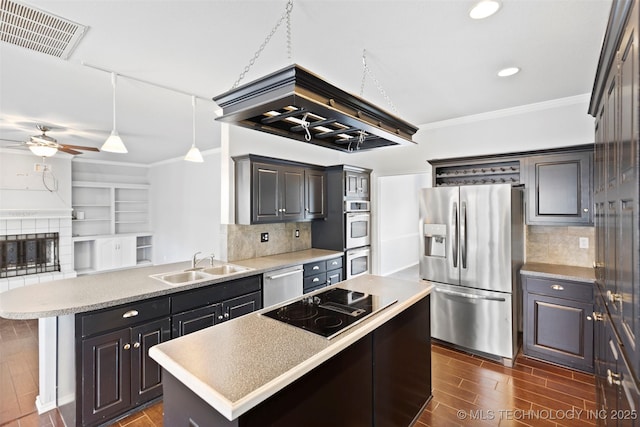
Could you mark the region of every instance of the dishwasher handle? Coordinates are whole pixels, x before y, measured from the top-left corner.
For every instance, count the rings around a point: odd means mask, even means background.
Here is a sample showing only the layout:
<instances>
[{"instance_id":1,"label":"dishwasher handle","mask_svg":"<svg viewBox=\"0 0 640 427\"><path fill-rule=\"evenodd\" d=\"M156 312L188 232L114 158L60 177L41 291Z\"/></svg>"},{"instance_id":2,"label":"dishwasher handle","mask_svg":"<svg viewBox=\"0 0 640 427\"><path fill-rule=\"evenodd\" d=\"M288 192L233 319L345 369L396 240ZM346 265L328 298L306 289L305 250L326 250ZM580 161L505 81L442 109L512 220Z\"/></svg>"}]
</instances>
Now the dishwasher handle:
<instances>
[{"instance_id":1,"label":"dishwasher handle","mask_svg":"<svg viewBox=\"0 0 640 427\"><path fill-rule=\"evenodd\" d=\"M299 269L295 270L270 276L266 276L266 279L272 280L281 278L285 277L299 273L303 272L303 269Z\"/></svg>"},{"instance_id":2,"label":"dishwasher handle","mask_svg":"<svg viewBox=\"0 0 640 427\"><path fill-rule=\"evenodd\" d=\"M467 299L484 300L504 302L506 298L486 296L460 292L445 290L436 288L435 291L446 295L462 297Z\"/></svg>"}]
</instances>

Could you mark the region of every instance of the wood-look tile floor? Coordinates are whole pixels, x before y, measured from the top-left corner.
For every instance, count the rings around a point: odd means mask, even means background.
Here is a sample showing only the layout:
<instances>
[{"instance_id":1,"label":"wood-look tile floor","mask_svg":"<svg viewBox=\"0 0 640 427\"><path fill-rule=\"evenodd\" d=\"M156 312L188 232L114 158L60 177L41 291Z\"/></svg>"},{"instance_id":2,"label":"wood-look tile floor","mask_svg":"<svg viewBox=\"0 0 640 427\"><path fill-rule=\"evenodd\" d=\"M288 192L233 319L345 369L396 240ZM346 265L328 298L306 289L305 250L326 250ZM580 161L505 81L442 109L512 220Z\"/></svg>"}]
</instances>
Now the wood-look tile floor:
<instances>
[{"instance_id":1,"label":"wood-look tile floor","mask_svg":"<svg viewBox=\"0 0 640 427\"><path fill-rule=\"evenodd\" d=\"M432 356L433 398L419 418L416 427L488 426L551 427L595 426L595 420L588 415L595 412L595 387L594 376L542 362L519 355L514 368L507 368L496 362L445 347L434 343ZM37 321L11 321L0 318L0 427L58 427L64 425L55 409L38 416L35 405L35 398L38 392ZM158 403L112 424L119 427L162 427L162 403Z\"/></svg>"}]
</instances>

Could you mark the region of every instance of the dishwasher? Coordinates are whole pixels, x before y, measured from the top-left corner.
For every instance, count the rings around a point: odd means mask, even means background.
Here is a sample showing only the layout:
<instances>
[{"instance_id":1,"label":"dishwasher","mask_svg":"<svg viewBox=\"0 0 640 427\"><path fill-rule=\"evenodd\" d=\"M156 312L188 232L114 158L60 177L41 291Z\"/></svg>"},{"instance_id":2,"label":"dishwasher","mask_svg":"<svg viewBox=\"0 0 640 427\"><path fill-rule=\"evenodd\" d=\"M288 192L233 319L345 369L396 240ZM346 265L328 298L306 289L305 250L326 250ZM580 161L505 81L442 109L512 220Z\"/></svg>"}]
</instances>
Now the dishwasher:
<instances>
[{"instance_id":1,"label":"dishwasher","mask_svg":"<svg viewBox=\"0 0 640 427\"><path fill-rule=\"evenodd\" d=\"M303 295L303 265L296 266L272 271L263 274L263 307L267 307Z\"/></svg>"}]
</instances>

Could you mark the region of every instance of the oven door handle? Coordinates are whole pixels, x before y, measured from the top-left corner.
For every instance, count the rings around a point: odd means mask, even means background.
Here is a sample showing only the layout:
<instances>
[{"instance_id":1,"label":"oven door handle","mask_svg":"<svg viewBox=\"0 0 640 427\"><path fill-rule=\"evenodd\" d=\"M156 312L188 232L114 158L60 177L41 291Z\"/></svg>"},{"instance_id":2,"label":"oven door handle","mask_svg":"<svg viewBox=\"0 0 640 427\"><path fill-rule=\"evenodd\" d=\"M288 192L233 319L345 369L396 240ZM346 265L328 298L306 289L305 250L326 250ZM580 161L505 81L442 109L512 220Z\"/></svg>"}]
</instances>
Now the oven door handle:
<instances>
[{"instance_id":1,"label":"oven door handle","mask_svg":"<svg viewBox=\"0 0 640 427\"><path fill-rule=\"evenodd\" d=\"M478 300L483 300L503 302L507 299L500 297L495 297L465 293L435 288L435 291L446 295L462 297L463 298Z\"/></svg>"}]
</instances>

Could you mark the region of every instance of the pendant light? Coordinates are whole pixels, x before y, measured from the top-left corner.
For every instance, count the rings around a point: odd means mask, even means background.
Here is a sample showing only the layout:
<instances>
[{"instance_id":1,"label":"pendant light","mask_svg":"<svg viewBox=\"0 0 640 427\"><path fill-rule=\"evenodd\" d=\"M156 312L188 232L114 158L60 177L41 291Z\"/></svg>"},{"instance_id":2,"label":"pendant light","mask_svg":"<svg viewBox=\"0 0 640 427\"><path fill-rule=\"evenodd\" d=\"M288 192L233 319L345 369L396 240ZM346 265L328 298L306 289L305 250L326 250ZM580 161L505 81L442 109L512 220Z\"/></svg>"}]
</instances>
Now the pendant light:
<instances>
[{"instance_id":1,"label":"pendant light","mask_svg":"<svg viewBox=\"0 0 640 427\"><path fill-rule=\"evenodd\" d=\"M196 146L196 97L192 95L192 109L193 113L192 122L192 138L193 138L191 147L185 156L184 160L192 162L202 163L203 159L202 155L200 151Z\"/></svg>"},{"instance_id":2,"label":"pendant light","mask_svg":"<svg viewBox=\"0 0 640 427\"><path fill-rule=\"evenodd\" d=\"M117 131L116 124L116 75L113 71L111 74L112 79L113 97L113 127L112 131L110 135L102 146L101 151L116 153L127 153L128 151Z\"/></svg>"}]
</instances>

